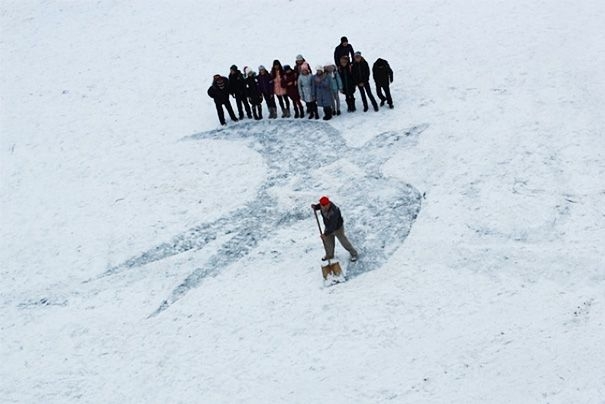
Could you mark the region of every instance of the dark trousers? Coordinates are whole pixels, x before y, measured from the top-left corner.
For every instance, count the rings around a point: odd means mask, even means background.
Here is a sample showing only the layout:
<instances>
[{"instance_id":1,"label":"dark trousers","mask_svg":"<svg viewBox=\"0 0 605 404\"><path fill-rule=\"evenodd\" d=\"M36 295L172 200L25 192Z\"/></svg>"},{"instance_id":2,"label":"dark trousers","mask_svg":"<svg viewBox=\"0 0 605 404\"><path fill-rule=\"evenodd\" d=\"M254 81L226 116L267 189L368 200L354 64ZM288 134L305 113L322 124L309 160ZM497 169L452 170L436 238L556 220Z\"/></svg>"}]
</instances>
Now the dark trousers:
<instances>
[{"instance_id":1,"label":"dark trousers","mask_svg":"<svg viewBox=\"0 0 605 404\"><path fill-rule=\"evenodd\" d=\"M292 101L293 106L295 113L295 118L297 117L301 117L301 119L304 115L304 108L299 98L294 99L296 98L289 97Z\"/></svg>"},{"instance_id":2,"label":"dark trousers","mask_svg":"<svg viewBox=\"0 0 605 404\"><path fill-rule=\"evenodd\" d=\"M229 101L228 98L226 102L215 101L215 104L219 120L222 126L226 124L223 108L223 104L225 106L232 121L237 121L234 111Z\"/></svg>"},{"instance_id":3,"label":"dark trousers","mask_svg":"<svg viewBox=\"0 0 605 404\"><path fill-rule=\"evenodd\" d=\"M376 89L377 95L382 102L386 101L390 107L393 105L392 97L391 96L389 83L388 82L385 84L380 84L376 83ZM383 89L384 91L384 96L383 93Z\"/></svg>"},{"instance_id":4,"label":"dark trousers","mask_svg":"<svg viewBox=\"0 0 605 404\"><path fill-rule=\"evenodd\" d=\"M309 117L310 119L312 118L319 119L317 102L316 101L312 101L310 102L306 102L307 109L307 113L309 113Z\"/></svg>"},{"instance_id":5,"label":"dark trousers","mask_svg":"<svg viewBox=\"0 0 605 404\"><path fill-rule=\"evenodd\" d=\"M280 96L278 94L277 98L281 109L284 110L284 108L288 110L289 110L290 106L289 99L286 95Z\"/></svg>"},{"instance_id":6,"label":"dark trousers","mask_svg":"<svg viewBox=\"0 0 605 404\"><path fill-rule=\"evenodd\" d=\"M244 107L248 118L252 117L251 109L247 99L248 98L243 95L237 95L235 96L237 108L239 113L239 118L243 120L244 114Z\"/></svg>"},{"instance_id":7,"label":"dark trousers","mask_svg":"<svg viewBox=\"0 0 605 404\"><path fill-rule=\"evenodd\" d=\"M362 101L364 108L365 109L363 110L368 109L368 105L367 98L369 98L371 103L374 108L374 109L378 109L378 105L371 91L370 83L366 82L363 85L359 86L359 88L361 95ZM366 95L367 93L367 97L366 99Z\"/></svg>"},{"instance_id":8,"label":"dark trousers","mask_svg":"<svg viewBox=\"0 0 605 404\"><path fill-rule=\"evenodd\" d=\"M252 109L253 115L255 120L261 120L262 118L262 107L260 103L258 104L252 104Z\"/></svg>"},{"instance_id":9,"label":"dark trousers","mask_svg":"<svg viewBox=\"0 0 605 404\"><path fill-rule=\"evenodd\" d=\"M276 104L275 100L274 95L270 94L272 95L263 94L263 96L266 102L267 106L267 107L270 111L271 108L276 108Z\"/></svg>"},{"instance_id":10,"label":"dark trousers","mask_svg":"<svg viewBox=\"0 0 605 404\"><path fill-rule=\"evenodd\" d=\"M347 110L348 112L352 112L356 111L355 101L354 92L346 92L345 95L346 102L347 106Z\"/></svg>"}]
</instances>

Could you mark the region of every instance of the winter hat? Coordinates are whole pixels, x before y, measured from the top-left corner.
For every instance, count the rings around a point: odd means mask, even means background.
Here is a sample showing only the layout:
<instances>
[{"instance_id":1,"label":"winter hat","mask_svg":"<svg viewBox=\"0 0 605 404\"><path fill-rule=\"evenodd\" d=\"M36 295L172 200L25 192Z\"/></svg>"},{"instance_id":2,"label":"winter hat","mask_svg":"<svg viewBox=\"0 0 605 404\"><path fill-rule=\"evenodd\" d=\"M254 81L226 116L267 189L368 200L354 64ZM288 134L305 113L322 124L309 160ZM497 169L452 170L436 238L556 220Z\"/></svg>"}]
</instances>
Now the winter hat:
<instances>
[{"instance_id":1,"label":"winter hat","mask_svg":"<svg viewBox=\"0 0 605 404\"><path fill-rule=\"evenodd\" d=\"M237 71L238 69L236 65L235 64L231 66L230 69L230 70L234 70Z\"/></svg>"},{"instance_id":2,"label":"winter hat","mask_svg":"<svg viewBox=\"0 0 605 404\"><path fill-rule=\"evenodd\" d=\"M348 40L346 36L342 36L341 39L341 44L347 42L348 44Z\"/></svg>"},{"instance_id":3,"label":"winter hat","mask_svg":"<svg viewBox=\"0 0 605 404\"><path fill-rule=\"evenodd\" d=\"M362 55L360 51L356 51L354 54L355 57L359 56L363 56Z\"/></svg>"},{"instance_id":4,"label":"winter hat","mask_svg":"<svg viewBox=\"0 0 605 404\"><path fill-rule=\"evenodd\" d=\"M260 65L258 68L259 72L262 70L265 70L266 72L266 69L264 65Z\"/></svg>"},{"instance_id":5,"label":"winter hat","mask_svg":"<svg viewBox=\"0 0 605 404\"><path fill-rule=\"evenodd\" d=\"M319 201L320 205L323 206L327 206L330 202L329 198L326 196L322 196Z\"/></svg>"},{"instance_id":6,"label":"winter hat","mask_svg":"<svg viewBox=\"0 0 605 404\"><path fill-rule=\"evenodd\" d=\"M284 68L284 71L288 71L291 70L291 66L290 65L286 65L282 68Z\"/></svg>"},{"instance_id":7,"label":"winter hat","mask_svg":"<svg viewBox=\"0 0 605 404\"><path fill-rule=\"evenodd\" d=\"M321 72L319 71L323 72L324 71L324 67L320 65L319 64L316 68L316 72Z\"/></svg>"},{"instance_id":8,"label":"winter hat","mask_svg":"<svg viewBox=\"0 0 605 404\"><path fill-rule=\"evenodd\" d=\"M244 74L247 76L255 74L255 73L252 68L248 67L250 66L245 66L247 67L244 67Z\"/></svg>"},{"instance_id":9,"label":"winter hat","mask_svg":"<svg viewBox=\"0 0 605 404\"><path fill-rule=\"evenodd\" d=\"M303 61L304 59L304 57L300 54L299 53L296 57L296 61Z\"/></svg>"}]
</instances>

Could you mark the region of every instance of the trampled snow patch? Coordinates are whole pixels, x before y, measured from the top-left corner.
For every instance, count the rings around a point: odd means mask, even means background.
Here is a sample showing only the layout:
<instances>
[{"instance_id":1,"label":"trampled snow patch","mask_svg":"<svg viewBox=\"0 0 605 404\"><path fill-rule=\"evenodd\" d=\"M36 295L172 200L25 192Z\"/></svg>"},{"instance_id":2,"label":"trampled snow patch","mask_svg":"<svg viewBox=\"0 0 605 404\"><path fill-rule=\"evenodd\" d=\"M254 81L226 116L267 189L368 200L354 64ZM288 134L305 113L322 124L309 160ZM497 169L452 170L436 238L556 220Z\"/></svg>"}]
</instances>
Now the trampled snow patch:
<instances>
[{"instance_id":1,"label":"trampled snow patch","mask_svg":"<svg viewBox=\"0 0 605 404\"><path fill-rule=\"evenodd\" d=\"M413 186L383 175L380 167L400 149L415 140L429 125L423 124L400 130L382 133L361 147L351 147L346 144L336 129L325 122L289 121L243 122L236 125L191 136L183 141L192 142L199 140L247 140L248 146L262 155L268 168L267 177L258 190L257 196L243 207L230 212L210 223L203 223L175 236L170 240L141 253L102 273L100 277L111 276L189 251L203 250L209 243L222 237L227 239L202 267L192 268L190 273L156 309L154 315L162 312L207 278L216 276L255 249L260 241L274 236L277 230L288 227L299 221L309 219L310 203L315 202L320 195L327 194L345 210L346 227L353 243L359 246L362 259L346 268L348 280L380 267L405 240L420 210L422 196Z\"/></svg>"}]
</instances>

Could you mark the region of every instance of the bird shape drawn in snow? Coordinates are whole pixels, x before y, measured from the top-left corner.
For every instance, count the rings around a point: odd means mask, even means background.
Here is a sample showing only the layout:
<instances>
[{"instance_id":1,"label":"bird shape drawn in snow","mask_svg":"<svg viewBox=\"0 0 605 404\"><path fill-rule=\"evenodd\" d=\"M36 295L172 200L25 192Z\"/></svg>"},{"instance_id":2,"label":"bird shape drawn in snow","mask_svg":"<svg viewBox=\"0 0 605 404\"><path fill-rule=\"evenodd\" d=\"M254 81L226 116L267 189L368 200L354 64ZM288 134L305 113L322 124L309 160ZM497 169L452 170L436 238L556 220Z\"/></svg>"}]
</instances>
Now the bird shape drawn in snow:
<instances>
[{"instance_id":1,"label":"bird shape drawn in snow","mask_svg":"<svg viewBox=\"0 0 605 404\"><path fill-rule=\"evenodd\" d=\"M260 187L254 200L214 221L196 226L100 274L98 278L110 276L188 251L201 249L220 236L227 234L231 236L202 267L195 268L172 292L150 316L157 315L184 296L188 291L199 286L205 278L217 276L221 271L249 254L261 241L270 237L279 229L311 218L308 196L328 193L339 196L337 203L345 209L346 228L350 239L360 252L362 259L348 267L347 279L381 267L405 240L421 208L422 195L412 186L397 179L385 177L381 171L382 165L403 147L412 143L429 125L423 124L399 131L381 133L360 148L348 147L339 132L327 123L302 121L275 121L268 122L243 123L194 135L184 139L191 142L200 139L237 140L248 139L250 147L262 155L268 167L266 180ZM297 207L265 203L272 192L287 185L293 192L305 192ZM330 172L329 180L320 174L328 165Z\"/></svg>"}]
</instances>

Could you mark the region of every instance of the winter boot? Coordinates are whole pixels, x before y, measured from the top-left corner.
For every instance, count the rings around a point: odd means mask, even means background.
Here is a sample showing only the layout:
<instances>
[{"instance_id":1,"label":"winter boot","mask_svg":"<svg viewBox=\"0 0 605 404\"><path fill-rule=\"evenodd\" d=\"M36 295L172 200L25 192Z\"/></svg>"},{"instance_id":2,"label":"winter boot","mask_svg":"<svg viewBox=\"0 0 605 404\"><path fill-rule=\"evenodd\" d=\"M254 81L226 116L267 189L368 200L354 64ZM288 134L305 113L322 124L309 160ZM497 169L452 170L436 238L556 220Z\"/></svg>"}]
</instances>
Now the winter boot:
<instances>
[{"instance_id":1,"label":"winter boot","mask_svg":"<svg viewBox=\"0 0 605 404\"><path fill-rule=\"evenodd\" d=\"M284 111L285 116L283 117L287 118L290 118L291 116L290 108L288 106Z\"/></svg>"},{"instance_id":2,"label":"winter boot","mask_svg":"<svg viewBox=\"0 0 605 404\"><path fill-rule=\"evenodd\" d=\"M270 113L269 118L270 119L276 119L277 117L277 108L269 108Z\"/></svg>"},{"instance_id":3,"label":"winter boot","mask_svg":"<svg viewBox=\"0 0 605 404\"><path fill-rule=\"evenodd\" d=\"M332 117L332 111L331 107L324 107L324 115L323 120L330 120Z\"/></svg>"},{"instance_id":4,"label":"winter boot","mask_svg":"<svg viewBox=\"0 0 605 404\"><path fill-rule=\"evenodd\" d=\"M294 117L295 119L299 118L299 110L297 106L295 105L294 104L294 109L295 113Z\"/></svg>"}]
</instances>

